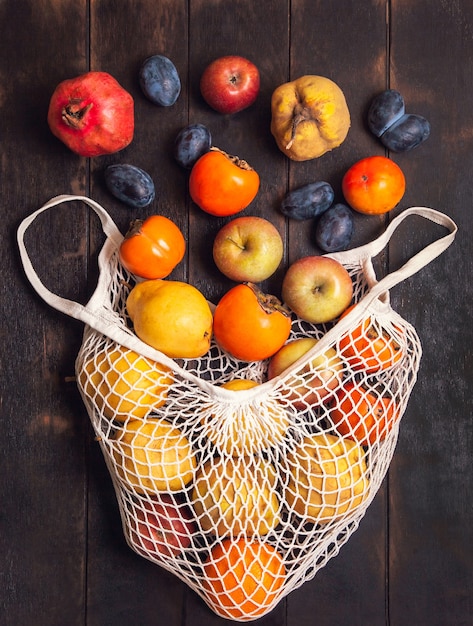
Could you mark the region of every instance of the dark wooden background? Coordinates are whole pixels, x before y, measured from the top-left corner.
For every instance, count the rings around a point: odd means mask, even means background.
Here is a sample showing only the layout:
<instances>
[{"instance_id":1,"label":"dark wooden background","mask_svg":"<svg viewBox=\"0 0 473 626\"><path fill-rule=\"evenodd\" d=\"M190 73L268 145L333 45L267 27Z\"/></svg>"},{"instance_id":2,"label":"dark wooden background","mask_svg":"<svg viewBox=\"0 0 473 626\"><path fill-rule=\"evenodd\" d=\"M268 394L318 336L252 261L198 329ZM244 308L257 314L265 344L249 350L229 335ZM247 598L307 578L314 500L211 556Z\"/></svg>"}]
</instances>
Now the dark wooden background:
<instances>
[{"instance_id":1,"label":"dark wooden background","mask_svg":"<svg viewBox=\"0 0 473 626\"><path fill-rule=\"evenodd\" d=\"M110 478L73 380L74 360L81 341L82 325L48 307L35 294L23 274L14 237L20 221L51 197L63 193L85 193L104 205L124 232L131 218L158 211L175 220L186 234L189 254L173 276L192 282L214 301L230 286L213 267L208 243L223 222L194 208L187 195L187 176L171 158L171 144L178 129L192 121L209 126L216 146L247 159L261 174L261 192L247 213L268 217L286 234L286 262L318 250L311 244L309 223L287 223L276 207L287 189L317 180L329 180L339 196L343 172L360 157L385 153L366 129L365 114L372 96L390 85L404 95L409 111L425 115L433 125L430 140L409 154L390 156L402 167L407 179L407 193L392 215L411 205L427 205L449 214L461 229L453 246L425 269L392 291L393 306L417 328L425 349L418 380L402 424L399 443L388 476L355 535L325 569L282 602L261 624L279 626L378 626L465 626L473 624L472 527L472 368L473 54L473 2L444 0L271 0L0 0L0 184L2 261L1 444L0 623L10 626L154 626L220 626L227 622L213 615L198 597L176 578L138 556L125 545ZM117 155L89 160L74 155L52 136L45 121L49 99L57 83L91 69L109 71L135 97L136 127L134 143ZM269 130L271 93L277 85L307 73L329 76L343 88L352 114L352 127L344 146L317 160L293 164L278 151ZM44 282L62 295L85 302L94 288L96 255L103 241L97 221L82 204L41 217L27 242ZM231 53L247 56L260 67L261 93L254 106L232 117L217 115L202 102L197 84L204 67L216 57ZM134 212L108 195L103 182L104 166L117 162L134 163L151 173L157 185L157 199L149 209ZM162 53L174 61L182 81L182 93L175 106L161 110L144 99L137 82L138 68L145 57ZM385 270L394 267L438 234L434 228L418 222L402 228L382 262ZM354 245L365 243L383 230L388 218L357 217ZM283 268L264 285L278 294Z\"/></svg>"}]
</instances>

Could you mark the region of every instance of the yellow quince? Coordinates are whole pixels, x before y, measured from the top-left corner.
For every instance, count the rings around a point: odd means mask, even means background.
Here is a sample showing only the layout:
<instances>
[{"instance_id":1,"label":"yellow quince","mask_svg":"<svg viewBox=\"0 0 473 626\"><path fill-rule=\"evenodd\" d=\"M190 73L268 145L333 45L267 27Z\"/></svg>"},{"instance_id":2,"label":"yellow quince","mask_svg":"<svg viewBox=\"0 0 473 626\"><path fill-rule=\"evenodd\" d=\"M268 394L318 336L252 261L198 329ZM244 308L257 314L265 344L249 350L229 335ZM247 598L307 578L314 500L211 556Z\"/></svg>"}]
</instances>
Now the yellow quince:
<instances>
[{"instance_id":1,"label":"yellow quince","mask_svg":"<svg viewBox=\"0 0 473 626\"><path fill-rule=\"evenodd\" d=\"M315 75L305 75L293 81L280 85L273 93L271 103L272 118L271 123L271 131L280 150L292 160L303 161L319 157L340 145L346 138L350 125L350 115L344 94L338 85L328 78Z\"/></svg>"}]
</instances>

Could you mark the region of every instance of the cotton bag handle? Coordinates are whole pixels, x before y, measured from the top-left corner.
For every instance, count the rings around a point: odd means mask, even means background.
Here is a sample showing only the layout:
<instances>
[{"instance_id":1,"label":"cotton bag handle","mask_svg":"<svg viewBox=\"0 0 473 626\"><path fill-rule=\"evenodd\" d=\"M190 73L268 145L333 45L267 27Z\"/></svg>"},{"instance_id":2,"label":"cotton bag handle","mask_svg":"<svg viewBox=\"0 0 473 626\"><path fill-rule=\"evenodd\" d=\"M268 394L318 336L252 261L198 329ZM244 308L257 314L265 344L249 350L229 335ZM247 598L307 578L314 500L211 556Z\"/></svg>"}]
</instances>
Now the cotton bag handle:
<instances>
[{"instance_id":1,"label":"cotton bag handle","mask_svg":"<svg viewBox=\"0 0 473 626\"><path fill-rule=\"evenodd\" d=\"M17 232L17 238L21 260L26 274L31 284L44 301L56 309L88 324L94 316L91 312L95 305L100 308L103 291L103 284L106 278L106 274L103 270L123 239L122 235L110 216L102 206L88 197L77 195L60 195L51 199L45 204L22 221ZM103 231L107 238L98 258L99 270L99 277L97 287L86 306L79 303L62 297L50 291L41 281L29 257L24 240L26 231L40 214L60 204L69 201L81 201L87 204L97 215L100 219Z\"/></svg>"},{"instance_id":2,"label":"cotton bag handle","mask_svg":"<svg viewBox=\"0 0 473 626\"><path fill-rule=\"evenodd\" d=\"M360 302L367 306L377 298L385 294L393 287L419 271L437 257L449 247L455 238L458 228L454 221L446 215L433 209L425 207L412 207L405 210L395 218L378 238L369 243L349 251L327 255L345 264L352 262L357 263L362 262L367 275L371 277L371 289ZM378 281L374 277L371 263L371 259L377 255L386 247L398 226L411 215L423 217L447 229L448 233L428 245L409 259L406 263L397 270L390 273Z\"/></svg>"},{"instance_id":3,"label":"cotton bag handle","mask_svg":"<svg viewBox=\"0 0 473 626\"><path fill-rule=\"evenodd\" d=\"M362 266L369 289L362 298L358 301L356 306L339 320L335 326L328 330L314 346L285 370L280 376L273 379L268 383L276 384L277 378L284 379L316 355L321 353L342 335L360 321L375 300L384 300L385 305L389 307L389 289L416 273L448 248L455 238L457 227L454 221L444 214L433 209L425 207L412 207L405 210L396 217L378 238L362 246L349 250L337 253L332 253L325 255L347 265ZM378 281L376 277L372 263L372 259L382 251L389 242L396 228L407 218L413 215L421 216L446 228L448 233L427 246L413 256L399 269L387 275Z\"/></svg>"},{"instance_id":4,"label":"cotton bag handle","mask_svg":"<svg viewBox=\"0 0 473 626\"><path fill-rule=\"evenodd\" d=\"M103 270L124 238L110 216L102 206L88 197L76 195L61 195L53 198L22 221L18 229L17 237L21 258L27 277L39 295L54 308L88 324L97 316L92 313L94 307L100 308L106 274ZM99 256L99 277L97 287L86 306L60 296L50 291L40 280L32 264L26 249L24 238L27 229L41 213L55 206L67 201L82 201L92 208L100 219L103 231L107 238ZM370 303L389 291L394 286L417 272L442 253L453 241L457 232L457 227L454 221L445 214L427 207L411 207L399 214L379 237L365 245L348 251L326 255L345 263L363 263L368 274L372 279L372 287L359 303L358 310L368 307ZM424 248L412 257L399 269L387 275L378 282L373 275L371 259L381 252L389 242L396 228L411 215L421 216L446 228L449 232Z\"/></svg>"}]
</instances>

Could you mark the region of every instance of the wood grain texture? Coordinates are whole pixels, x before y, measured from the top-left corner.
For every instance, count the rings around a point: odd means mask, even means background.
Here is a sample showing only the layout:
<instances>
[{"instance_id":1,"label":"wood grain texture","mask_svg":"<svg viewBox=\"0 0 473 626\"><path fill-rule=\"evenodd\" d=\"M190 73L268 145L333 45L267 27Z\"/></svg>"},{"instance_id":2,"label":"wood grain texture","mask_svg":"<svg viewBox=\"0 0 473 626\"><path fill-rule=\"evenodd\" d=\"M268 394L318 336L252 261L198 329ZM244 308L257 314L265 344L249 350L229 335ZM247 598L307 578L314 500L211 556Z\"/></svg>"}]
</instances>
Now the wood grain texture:
<instances>
[{"instance_id":1,"label":"wood grain texture","mask_svg":"<svg viewBox=\"0 0 473 626\"><path fill-rule=\"evenodd\" d=\"M2 284L1 418L3 427L0 603L4 625L71 626L222 626L229 623L213 614L193 591L174 576L137 555L126 545L111 480L73 380L74 361L82 339L83 325L49 308L32 290L21 267L15 237L19 222L51 197L63 193L86 194L103 204L123 233L131 219L157 211L177 221L188 243L186 257L171 276L195 284L213 302L232 284L214 268L210 243L225 219L211 218L191 203L187 189L188 176L171 157L173 138L185 124L199 122L209 126L215 145L248 161L261 175L261 191L246 213L269 218L279 229L287 246L283 265L263 286L277 295L286 266L298 256L320 253L312 241L312 223L288 222L277 209L286 191L315 180L329 181L342 202L340 181L347 168L362 156L385 153L380 143L366 130L365 115L372 96L389 86L402 91L409 111L427 116L433 128L429 141L410 153L390 156L402 167L407 179L407 193L393 213L383 218L356 216L355 246L378 236L392 216L411 205L427 205L449 214L461 229L453 246L441 257L391 292L392 305L418 329L424 351L419 377L402 424L399 442L388 476L354 536L316 577L289 595L270 615L258 621L261 626L406 626L467 626L473 622L473 479L470 466L473 447L471 282L473 101L473 4L425 0L346 0L342 10L319 0L285 0L259 3L248 0L120 0L4 0L0 4L0 178L3 218L0 222L4 273ZM135 98L136 130L134 142L119 154L87 160L72 154L50 132L45 121L50 95L59 82L91 69L109 71ZM308 73L327 75L343 88L353 117L350 132L343 147L305 164L287 161L270 134L270 99L275 86ZM27 238L28 249L44 283L59 294L84 302L91 296L97 277L96 258L104 239L97 219L78 202L40 218ZM210 61L225 54L240 54L253 60L261 71L261 92L254 106L231 117L210 110L198 92L200 75ZM104 168L110 163L132 163L148 171L156 182L157 197L152 207L134 212L108 194L103 181ZM174 107L158 108L143 97L137 80L140 64L151 54L166 54L176 65L183 85ZM378 262L380 274L391 271L442 231L417 219L402 226Z\"/></svg>"}]
</instances>

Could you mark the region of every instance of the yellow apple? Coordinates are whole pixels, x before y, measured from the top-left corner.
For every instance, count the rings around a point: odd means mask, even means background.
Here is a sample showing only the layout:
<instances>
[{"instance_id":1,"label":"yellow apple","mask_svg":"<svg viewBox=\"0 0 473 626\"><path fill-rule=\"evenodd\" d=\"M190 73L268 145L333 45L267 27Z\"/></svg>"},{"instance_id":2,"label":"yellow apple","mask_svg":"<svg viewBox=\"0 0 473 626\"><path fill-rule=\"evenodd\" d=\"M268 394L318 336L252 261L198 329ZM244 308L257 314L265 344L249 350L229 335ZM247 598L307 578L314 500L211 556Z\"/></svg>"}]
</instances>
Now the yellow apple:
<instances>
[{"instance_id":1,"label":"yellow apple","mask_svg":"<svg viewBox=\"0 0 473 626\"><path fill-rule=\"evenodd\" d=\"M272 223L265 219L254 216L243 216L234 219L224 225L216 235L213 245L213 258L218 269L226 276L236 282L248 282L257 283L267 279L277 270L283 257L284 247L280 233Z\"/></svg>"}]
</instances>

